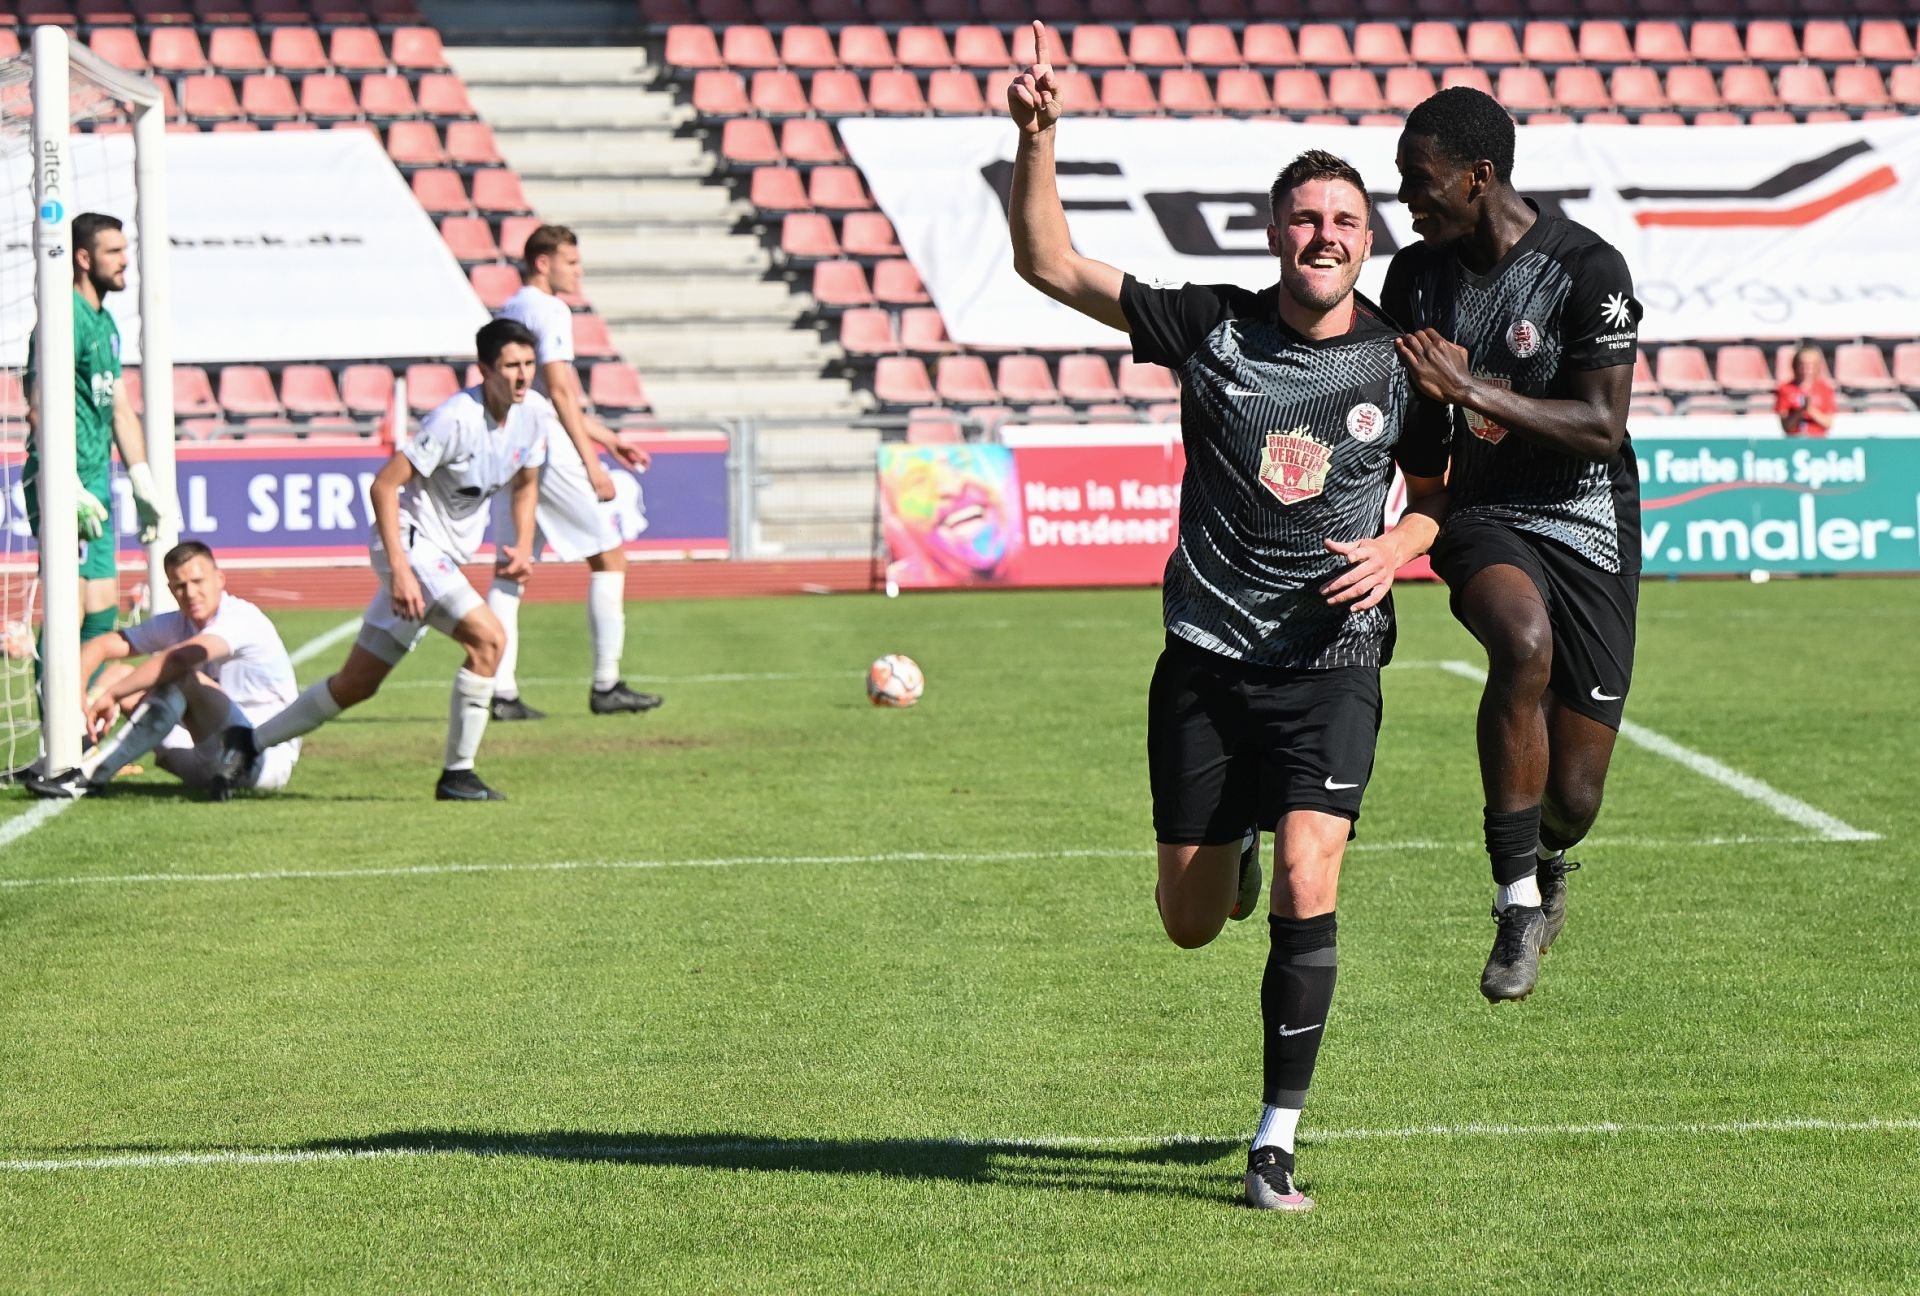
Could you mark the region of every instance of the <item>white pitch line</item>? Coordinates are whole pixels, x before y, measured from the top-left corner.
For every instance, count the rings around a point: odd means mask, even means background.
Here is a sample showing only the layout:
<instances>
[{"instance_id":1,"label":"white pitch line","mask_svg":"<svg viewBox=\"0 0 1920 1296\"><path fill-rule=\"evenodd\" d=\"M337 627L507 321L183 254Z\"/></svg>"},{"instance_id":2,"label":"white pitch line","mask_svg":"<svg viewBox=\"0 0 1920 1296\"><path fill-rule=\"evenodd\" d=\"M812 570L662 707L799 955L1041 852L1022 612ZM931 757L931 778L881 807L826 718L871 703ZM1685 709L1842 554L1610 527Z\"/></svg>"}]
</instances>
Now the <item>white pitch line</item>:
<instances>
[{"instance_id":1,"label":"white pitch line","mask_svg":"<svg viewBox=\"0 0 1920 1296\"><path fill-rule=\"evenodd\" d=\"M361 624L361 618L356 616L294 649L289 655L290 662L297 666L325 651L357 632Z\"/></svg>"},{"instance_id":2,"label":"white pitch line","mask_svg":"<svg viewBox=\"0 0 1920 1296\"><path fill-rule=\"evenodd\" d=\"M1880 841L1878 833L1859 829L1764 782L1634 722L1623 720L1619 731L1621 737L1753 800L1781 817L1814 831L1826 841ZM1486 672L1464 661L1452 660L1439 663L1440 669L1460 677L1484 684Z\"/></svg>"},{"instance_id":3,"label":"white pitch line","mask_svg":"<svg viewBox=\"0 0 1920 1296\"><path fill-rule=\"evenodd\" d=\"M859 1149L877 1142L910 1149L998 1152L1012 1155L1109 1149L1119 1150L1243 1143L1246 1131L1216 1135L1026 1136L901 1139L735 1139L700 1142L696 1136L674 1143L571 1144L533 1139L478 1140L462 1146L427 1145L372 1148L228 1149L174 1153L135 1153L79 1158L0 1159L0 1174L242 1166L269 1166L400 1159L536 1157L581 1160L647 1160L697 1164L704 1159L763 1152L795 1156ZM1478 1123L1307 1131L1301 1138L1307 1144L1359 1141L1412 1141L1422 1139L1606 1137L1700 1137L1813 1133L1906 1133L1920 1131L1920 1118L1825 1119L1783 1118L1720 1122L1599 1122L1552 1125Z\"/></svg>"}]
</instances>

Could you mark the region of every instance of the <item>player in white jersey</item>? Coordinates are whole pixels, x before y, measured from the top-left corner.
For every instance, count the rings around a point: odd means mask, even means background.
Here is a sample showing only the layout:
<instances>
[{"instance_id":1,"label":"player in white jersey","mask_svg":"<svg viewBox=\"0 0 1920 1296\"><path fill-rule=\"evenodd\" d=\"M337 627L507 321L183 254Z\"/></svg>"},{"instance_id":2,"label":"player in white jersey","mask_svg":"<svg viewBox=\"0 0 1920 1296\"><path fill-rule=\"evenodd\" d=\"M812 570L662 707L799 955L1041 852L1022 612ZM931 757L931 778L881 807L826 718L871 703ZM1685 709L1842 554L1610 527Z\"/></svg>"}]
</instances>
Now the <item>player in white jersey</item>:
<instances>
[{"instance_id":1,"label":"player in white jersey","mask_svg":"<svg viewBox=\"0 0 1920 1296\"><path fill-rule=\"evenodd\" d=\"M256 754L317 728L344 710L368 700L432 627L454 639L467 653L452 690L445 763L434 793L438 800L481 801L505 799L476 776L474 761L486 724L505 635L497 619L461 572L485 539L487 501L508 487L520 535L531 536L540 465L555 421L551 404L532 390L536 340L522 325L497 318L478 331L477 348L483 382L455 394L425 417L419 434L399 449L375 477L369 493L375 520L369 555L381 585L367 607L356 643L339 672L303 691L293 703L254 729L238 727L228 730L222 770L233 776ZM507 575L525 576L531 559L524 545L502 548L499 561Z\"/></svg>"},{"instance_id":2,"label":"player in white jersey","mask_svg":"<svg viewBox=\"0 0 1920 1296\"><path fill-rule=\"evenodd\" d=\"M537 338L538 373L534 388L551 399L565 436L553 436L540 480L536 535L531 550L536 560L548 546L562 562L585 561L590 569L588 609L593 668L589 705L594 715L647 711L661 704L659 695L629 690L620 676L625 629L624 599L627 562L617 518L616 484L599 459L604 450L635 471L644 471L651 459L644 450L627 446L604 425L587 414L574 365L571 310L559 295L579 291L582 261L575 234L564 226L544 225L530 233L524 250L525 286L501 309L501 316L524 324ZM532 720L545 714L521 701L516 676L519 608L525 581L502 571L492 584L486 601L506 631L507 643L496 680L492 717L503 720ZM502 500L495 506L494 533L498 545L511 545L519 535Z\"/></svg>"},{"instance_id":3,"label":"player in white jersey","mask_svg":"<svg viewBox=\"0 0 1920 1296\"><path fill-rule=\"evenodd\" d=\"M158 764L187 784L212 791L216 800L226 800L233 786L275 789L286 786L299 753L298 741L274 748L238 772L237 784L219 775L223 733L233 727L249 728L290 704L298 694L293 667L274 625L257 606L225 591L225 578L206 544L188 539L170 549L162 563L178 609L88 641L82 648L81 677L88 680L105 663L146 654L146 662L121 674L86 700L89 729L101 733L124 710L129 722L71 771L54 779L27 779L28 789L38 796L72 798L105 788L120 768L158 748Z\"/></svg>"}]
</instances>

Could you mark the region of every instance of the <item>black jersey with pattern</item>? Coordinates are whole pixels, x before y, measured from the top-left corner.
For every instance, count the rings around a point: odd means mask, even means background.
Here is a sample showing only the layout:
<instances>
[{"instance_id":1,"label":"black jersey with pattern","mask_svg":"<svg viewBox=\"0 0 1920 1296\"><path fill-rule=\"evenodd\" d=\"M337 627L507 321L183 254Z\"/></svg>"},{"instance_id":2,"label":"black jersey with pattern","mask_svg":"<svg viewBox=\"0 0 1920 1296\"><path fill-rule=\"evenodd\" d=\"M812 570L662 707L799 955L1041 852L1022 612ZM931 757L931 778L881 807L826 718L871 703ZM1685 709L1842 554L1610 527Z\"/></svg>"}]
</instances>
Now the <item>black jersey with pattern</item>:
<instances>
[{"instance_id":1,"label":"black jersey with pattern","mask_svg":"<svg viewBox=\"0 0 1920 1296\"><path fill-rule=\"evenodd\" d=\"M1469 352L1473 373L1533 398L1569 399L1568 378L1574 372L1634 364L1641 309L1623 256L1594 232L1565 218L1542 215L1489 273L1479 276L1466 269L1453 245L1413 244L1394 254L1381 301L1390 318L1409 330L1431 327ZM1634 573L1640 568L1639 484L1630 438L1608 462L1586 460L1538 444L1462 407L1456 409L1448 516L1480 516L1554 540L1603 571Z\"/></svg>"},{"instance_id":2,"label":"black jersey with pattern","mask_svg":"<svg viewBox=\"0 0 1920 1296\"><path fill-rule=\"evenodd\" d=\"M1277 285L1258 294L1233 285L1151 287L1127 276L1120 296L1137 360L1171 367L1182 379L1181 418L1186 457L1177 545L1164 572L1163 609L1169 633L1198 646L1254 665L1295 668L1381 665L1390 657L1395 624L1390 599L1361 613L1329 605L1317 588L1347 564L1324 546L1327 539L1351 541L1380 535L1395 460L1417 476L1439 476L1447 462L1445 413L1418 397L1393 344L1397 332L1363 299L1347 335L1310 340L1279 321Z\"/></svg>"}]
</instances>

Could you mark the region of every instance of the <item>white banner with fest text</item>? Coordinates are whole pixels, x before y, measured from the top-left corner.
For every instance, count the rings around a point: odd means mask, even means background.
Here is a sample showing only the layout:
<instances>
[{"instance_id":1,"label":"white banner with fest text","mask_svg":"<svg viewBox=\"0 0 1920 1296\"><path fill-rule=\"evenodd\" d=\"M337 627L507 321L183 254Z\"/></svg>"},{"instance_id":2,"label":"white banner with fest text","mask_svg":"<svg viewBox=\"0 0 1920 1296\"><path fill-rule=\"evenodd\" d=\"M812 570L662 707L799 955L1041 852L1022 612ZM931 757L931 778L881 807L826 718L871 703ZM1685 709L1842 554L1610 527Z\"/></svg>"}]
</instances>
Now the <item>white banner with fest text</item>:
<instances>
[{"instance_id":1,"label":"white banner with fest text","mask_svg":"<svg viewBox=\"0 0 1920 1296\"><path fill-rule=\"evenodd\" d=\"M1542 205L1593 229L1623 252L1645 310L1641 340L1914 337L1920 312L1920 118L1783 126L1677 128L1557 125L1520 128L1514 174L1517 187ZM1366 177L1374 205L1375 244L1359 289L1376 296L1393 250L1415 240L1405 208L1395 200L1397 127L1328 127L1275 121L1067 119L1057 138L1059 186L1077 250L1148 280L1237 283L1258 290L1278 279L1266 242L1269 188L1279 168L1308 148L1327 149L1349 160ZM967 345L1066 348L1123 346L1122 336L1042 296L1015 276L1005 221L1016 131L1006 118L846 120L840 133L957 341Z\"/></svg>"},{"instance_id":2,"label":"white banner with fest text","mask_svg":"<svg viewBox=\"0 0 1920 1296\"><path fill-rule=\"evenodd\" d=\"M179 364L471 356L475 331L490 318L449 249L374 135L357 129L305 132L175 134L166 136L174 357ZM32 203L8 203L0 217L0 282L8 285L0 312L0 366L23 366L33 320ZM73 137L77 212L92 210L119 217L135 241L132 136L87 134ZM129 271L127 286L104 299L122 334L124 364L141 354L137 261ZM5 183L16 192L32 192L28 161L23 150L6 158Z\"/></svg>"}]
</instances>

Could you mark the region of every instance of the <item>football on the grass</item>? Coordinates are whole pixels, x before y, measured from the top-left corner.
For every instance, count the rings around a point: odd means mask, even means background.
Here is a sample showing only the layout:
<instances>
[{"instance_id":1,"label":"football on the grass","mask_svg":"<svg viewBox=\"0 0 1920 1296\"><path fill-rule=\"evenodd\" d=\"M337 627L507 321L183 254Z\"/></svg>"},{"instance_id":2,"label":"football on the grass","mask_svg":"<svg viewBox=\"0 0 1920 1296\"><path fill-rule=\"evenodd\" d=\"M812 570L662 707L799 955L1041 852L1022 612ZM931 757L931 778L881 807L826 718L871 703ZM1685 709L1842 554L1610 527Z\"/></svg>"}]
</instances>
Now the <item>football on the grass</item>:
<instances>
[{"instance_id":1,"label":"football on the grass","mask_svg":"<svg viewBox=\"0 0 1920 1296\"><path fill-rule=\"evenodd\" d=\"M878 659L870 666L867 677L867 694L875 706L904 708L913 706L920 698L924 689L924 676L918 664L905 655L891 654Z\"/></svg>"}]
</instances>

